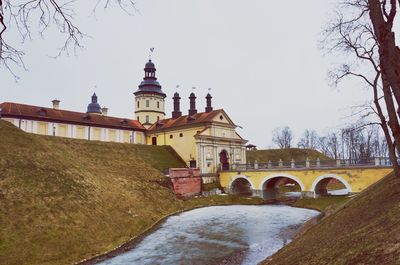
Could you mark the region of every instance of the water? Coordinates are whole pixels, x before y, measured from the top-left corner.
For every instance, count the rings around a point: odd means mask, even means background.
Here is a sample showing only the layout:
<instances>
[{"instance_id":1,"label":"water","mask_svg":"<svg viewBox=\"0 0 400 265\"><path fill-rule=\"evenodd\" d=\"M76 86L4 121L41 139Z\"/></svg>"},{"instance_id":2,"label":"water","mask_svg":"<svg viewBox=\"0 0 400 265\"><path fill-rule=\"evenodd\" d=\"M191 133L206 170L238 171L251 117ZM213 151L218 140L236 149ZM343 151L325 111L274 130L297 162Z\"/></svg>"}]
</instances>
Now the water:
<instances>
[{"instance_id":1,"label":"water","mask_svg":"<svg viewBox=\"0 0 400 265\"><path fill-rule=\"evenodd\" d=\"M287 206L279 206L265 205L263 206L219 206L197 209L170 217L154 232L146 237L132 250L99 264L106 265L187 264L209 264L244 250L244 259L242 263L246 265L256 264L277 251L290 241L281 234L288 227L299 225L318 214L317 211L295 208Z\"/></svg>"}]
</instances>

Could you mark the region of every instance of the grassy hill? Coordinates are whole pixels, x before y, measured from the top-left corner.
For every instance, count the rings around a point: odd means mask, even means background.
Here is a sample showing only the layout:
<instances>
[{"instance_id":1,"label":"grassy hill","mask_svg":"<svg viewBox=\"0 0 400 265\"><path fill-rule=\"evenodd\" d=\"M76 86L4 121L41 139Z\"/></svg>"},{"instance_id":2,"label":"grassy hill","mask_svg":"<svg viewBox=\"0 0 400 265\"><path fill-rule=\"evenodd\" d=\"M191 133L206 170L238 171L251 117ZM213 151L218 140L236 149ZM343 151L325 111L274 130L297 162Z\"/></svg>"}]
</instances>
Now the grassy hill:
<instances>
[{"instance_id":1,"label":"grassy hill","mask_svg":"<svg viewBox=\"0 0 400 265\"><path fill-rule=\"evenodd\" d=\"M298 265L347 264L389 265L400 264L400 180L392 174L369 188L365 191L351 200L331 215L327 217L295 240L264 263L274 265L282 264L287 265Z\"/></svg>"},{"instance_id":2,"label":"grassy hill","mask_svg":"<svg viewBox=\"0 0 400 265\"><path fill-rule=\"evenodd\" d=\"M225 198L203 199L188 201L177 200L170 190L157 183L165 177L161 172L164 168L185 166L171 149L164 147L109 143L42 136L24 133L9 123L0 119L0 264L15 265L29 264L54 265L73 264L81 260L109 251L149 228L162 218L177 211L202 205L226 203L237 198Z\"/></svg>"},{"instance_id":3,"label":"grassy hill","mask_svg":"<svg viewBox=\"0 0 400 265\"><path fill-rule=\"evenodd\" d=\"M270 160L273 162L277 162L280 158L284 161L290 161L293 159L296 161L305 161L307 157L311 160L315 160L318 158L322 160L326 160L330 158L316 150L308 149L292 148L287 149L280 149L258 150L247 150L247 161L252 163L256 160L259 162L267 162Z\"/></svg>"},{"instance_id":4,"label":"grassy hill","mask_svg":"<svg viewBox=\"0 0 400 265\"><path fill-rule=\"evenodd\" d=\"M173 155L168 148L123 144L94 142L41 136L24 133L6 122L0 120L0 264L70 264L81 259L109 249L117 243L122 243L160 218L160 215L165 215L181 206L168 189L163 188L154 182L164 178L160 171L164 168L182 166L182 162Z\"/></svg>"}]
</instances>

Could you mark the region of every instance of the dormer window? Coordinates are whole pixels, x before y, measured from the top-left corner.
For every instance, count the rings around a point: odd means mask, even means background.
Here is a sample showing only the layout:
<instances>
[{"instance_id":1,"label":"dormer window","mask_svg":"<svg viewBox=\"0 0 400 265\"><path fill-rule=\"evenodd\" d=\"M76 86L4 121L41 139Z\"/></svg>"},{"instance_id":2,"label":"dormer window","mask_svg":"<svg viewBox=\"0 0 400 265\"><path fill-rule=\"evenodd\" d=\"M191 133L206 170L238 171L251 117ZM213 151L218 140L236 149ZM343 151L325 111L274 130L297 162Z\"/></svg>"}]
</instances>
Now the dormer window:
<instances>
[{"instance_id":1,"label":"dormer window","mask_svg":"<svg viewBox=\"0 0 400 265\"><path fill-rule=\"evenodd\" d=\"M38 112L39 115L42 116L46 116L47 114L47 110L44 108L40 108Z\"/></svg>"},{"instance_id":2,"label":"dormer window","mask_svg":"<svg viewBox=\"0 0 400 265\"><path fill-rule=\"evenodd\" d=\"M124 126L128 125L128 121L125 119L124 119L120 121L121 125L125 125Z\"/></svg>"}]
</instances>

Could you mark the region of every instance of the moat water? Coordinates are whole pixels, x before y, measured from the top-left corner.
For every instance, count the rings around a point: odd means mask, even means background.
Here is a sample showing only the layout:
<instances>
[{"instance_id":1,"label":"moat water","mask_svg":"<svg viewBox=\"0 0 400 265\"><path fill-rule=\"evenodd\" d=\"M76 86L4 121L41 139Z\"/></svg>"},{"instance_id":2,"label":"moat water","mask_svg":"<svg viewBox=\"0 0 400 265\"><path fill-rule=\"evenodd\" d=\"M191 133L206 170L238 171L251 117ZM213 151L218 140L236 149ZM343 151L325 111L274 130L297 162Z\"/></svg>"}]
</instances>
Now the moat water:
<instances>
[{"instance_id":1,"label":"moat water","mask_svg":"<svg viewBox=\"0 0 400 265\"><path fill-rule=\"evenodd\" d=\"M182 264L214 264L224 259L240 254L239 264L253 265L263 260L280 249L292 239L293 233L287 233L300 226L311 218L318 215L317 211L286 206L264 205L262 206L217 206L192 210L169 218L155 231L147 236L131 250L113 258L100 263L102 265L111 265Z\"/></svg>"}]
</instances>

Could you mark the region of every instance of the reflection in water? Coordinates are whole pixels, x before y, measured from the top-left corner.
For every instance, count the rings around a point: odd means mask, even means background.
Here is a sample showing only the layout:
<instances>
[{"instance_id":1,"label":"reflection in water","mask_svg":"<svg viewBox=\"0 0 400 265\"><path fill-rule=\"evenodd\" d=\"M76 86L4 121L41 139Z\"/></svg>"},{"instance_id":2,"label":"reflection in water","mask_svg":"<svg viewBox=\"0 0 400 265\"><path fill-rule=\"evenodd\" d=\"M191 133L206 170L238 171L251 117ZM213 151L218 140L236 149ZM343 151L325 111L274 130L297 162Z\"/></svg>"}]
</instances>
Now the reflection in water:
<instances>
[{"instance_id":1,"label":"reflection in water","mask_svg":"<svg viewBox=\"0 0 400 265\"><path fill-rule=\"evenodd\" d=\"M313 210L293 208L286 206L275 206L265 205L263 206L220 206L197 209L168 218L159 229L143 239L135 248L114 258L101 263L103 265L120 265L171 264L209 264L225 257L233 255L239 251L245 250L243 264L256 264L281 248L287 239L281 236L281 232L288 227L298 225L315 216L319 213Z\"/></svg>"}]
</instances>

